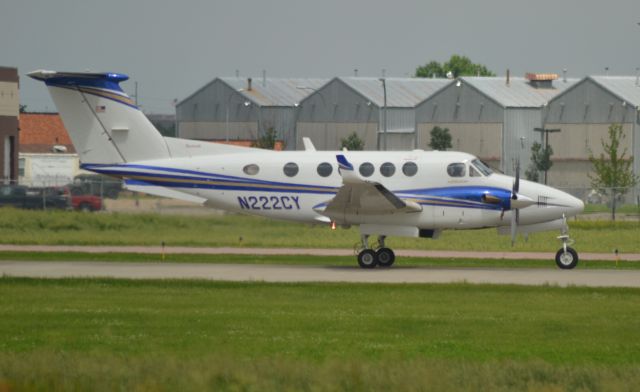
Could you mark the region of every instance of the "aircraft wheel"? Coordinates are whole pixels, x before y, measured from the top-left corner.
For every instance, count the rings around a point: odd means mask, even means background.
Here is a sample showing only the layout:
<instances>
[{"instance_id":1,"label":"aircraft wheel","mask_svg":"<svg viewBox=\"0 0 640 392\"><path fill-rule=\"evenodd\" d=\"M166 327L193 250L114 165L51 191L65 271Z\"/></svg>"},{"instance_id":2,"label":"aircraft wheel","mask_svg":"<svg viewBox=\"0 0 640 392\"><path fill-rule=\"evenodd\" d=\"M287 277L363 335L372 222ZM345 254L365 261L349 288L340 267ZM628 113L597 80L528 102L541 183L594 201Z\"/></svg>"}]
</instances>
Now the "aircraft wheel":
<instances>
[{"instance_id":1,"label":"aircraft wheel","mask_svg":"<svg viewBox=\"0 0 640 392\"><path fill-rule=\"evenodd\" d=\"M376 252L370 249L363 249L358 255L357 260L358 258L358 263L361 268L369 268L367 269L375 268L378 263L378 260Z\"/></svg>"},{"instance_id":2,"label":"aircraft wheel","mask_svg":"<svg viewBox=\"0 0 640 392\"><path fill-rule=\"evenodd\" d=\"M559 249L557 253L555 258L557 266L562 269L573 269L577 264L579 259L577 252L573 248L567 247L565 252L563 248Z\"/></svg>"},{"instance_id":3,"label":"aircraft wheel","mask_svg":"<svg viewBox=\"0 0 640 392\"><path fill-rule=\"evenodd\" d=\"M395 260L395 255L391 248L381 248L377 250L376 254L378 261L378 265L381 267L391 267L393 264Z\"/></svg>"}]
</instances>

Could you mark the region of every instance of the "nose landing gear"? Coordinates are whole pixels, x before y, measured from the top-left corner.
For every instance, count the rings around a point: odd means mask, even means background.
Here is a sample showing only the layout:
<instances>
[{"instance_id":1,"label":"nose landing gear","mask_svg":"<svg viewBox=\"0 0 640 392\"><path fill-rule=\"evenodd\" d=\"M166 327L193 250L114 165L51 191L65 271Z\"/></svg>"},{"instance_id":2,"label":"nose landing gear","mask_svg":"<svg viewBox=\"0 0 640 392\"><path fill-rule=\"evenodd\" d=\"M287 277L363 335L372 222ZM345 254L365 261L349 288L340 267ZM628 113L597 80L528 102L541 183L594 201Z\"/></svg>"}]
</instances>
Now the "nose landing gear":
<instances>
[{"instance_id":1,"label":"nose landing gear","mask_svg":"<svg viewBox=\"0 0 640 392\"><path fill-rule=\"evenodd\" d=\"M387 237L382 235L378 237L378 245L375 250L369 247L368 242L369 235L361 235L361 244L357 257L358 263L361 268L371 269L377 266L384 267L391 267L395 261L395 255L392 249L385 247L385 238Z\"/></svg>"},{"instance_id":2,"label":"nose landing gear","mask_svg":"<svg viewBox=\"0 0 640 392\"><path fill-rule=\"evenodd\" d=\"M572 248L568 245L572 245L575 241L571 239L568 233L568 225L566 221L566 218L563 214L563 226L561 230L561 235L557 237L563 244L562 248L557 251L555 259L557 266L562 269L573 269L578 263L579 259L578 254L575 249Z\"/></svg>"}]
</instances>

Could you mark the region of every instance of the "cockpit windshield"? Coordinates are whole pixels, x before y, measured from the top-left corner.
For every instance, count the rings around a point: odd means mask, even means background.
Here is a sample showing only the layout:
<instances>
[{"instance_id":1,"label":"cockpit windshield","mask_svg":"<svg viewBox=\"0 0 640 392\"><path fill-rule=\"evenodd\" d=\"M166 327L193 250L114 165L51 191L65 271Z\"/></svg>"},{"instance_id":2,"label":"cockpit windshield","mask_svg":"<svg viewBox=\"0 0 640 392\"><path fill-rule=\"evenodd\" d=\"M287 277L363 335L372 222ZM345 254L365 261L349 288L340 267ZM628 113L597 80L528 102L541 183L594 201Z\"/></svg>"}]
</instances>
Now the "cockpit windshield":
<instances>
[{"instance_id":1,"label":"cockpit windshield","mask_svg":"<svg viewBox=\"0 0 640 392\"><path fill-rule=\"evenodd\" d=\"M479 159L475 159L471 162L473 166L485 176L488 176L493 173L493 171L481 161Z\"/></svg>"}]
</instances>

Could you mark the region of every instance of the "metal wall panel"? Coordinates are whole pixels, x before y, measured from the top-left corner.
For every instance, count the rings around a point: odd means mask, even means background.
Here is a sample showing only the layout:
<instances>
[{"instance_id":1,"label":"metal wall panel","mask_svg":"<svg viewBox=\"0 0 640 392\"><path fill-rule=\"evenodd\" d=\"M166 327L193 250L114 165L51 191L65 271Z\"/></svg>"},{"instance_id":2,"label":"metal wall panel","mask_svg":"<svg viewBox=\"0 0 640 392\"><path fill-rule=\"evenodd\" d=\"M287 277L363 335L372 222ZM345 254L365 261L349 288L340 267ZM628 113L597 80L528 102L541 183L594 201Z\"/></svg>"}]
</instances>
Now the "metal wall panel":
<instances>
[{"instance_id":1,"label":"metal wall panel","mask_svg":"<svg viewBox=\"0 0 640 392\"><path fill-rule=\"evenodd\" d=\"M391 131L396 130L402 130L407 132L411 132L415 131L416 124L415 121L415 110L412 108L387 108L387 129ZM384 109L380 109L381 116L380 127L381 132L384 128Z\"/></svg>"},{"instance_id":2,"label":"metal wall panel","mask_svg":"<svg viewBox=\"0 0 640 392\"><path fill-rule=\"evenodd\" d=\"M226 140L228 135L228 140L255 140L257 133L257 122L227 122L211 122L201 121L199 122L184 122L180 123L180 138L203 140Z\"/></svg>"},{"instance_id":3,"label":"metal wall panel","mask_svg":"<svg viewBox=\"0 0 640 392\"><path fill-rule=\"evenodd\" d=\"M635 114L635 119L632 130L632 146L633 146L631 150L634 158L633 164L634 172L636 175L640 177L640 111Z\"/></svg>"},{"instance_id":4,"label":"metal wall panel","mask_svg":"<svg viewBox=\"0 0 640 392\"><path fill-rule=\"evenodd\" d=\"M348 124L330 123L306 122L299 122L297 125L298 147L302 149L302 137L309 137L312 141L318 150L338 150L340 146L342 138L345 138L355 131L365 143L364 150L376 150L376 144L378 132L378 125L376 122L368 123Z\"/></svg>"},{"instance_id":5,"label":"metal wall panel","mask_svg":"<svg viewBox=\"0 0 640 392\"><path fill-rule=\"evenodd\" d=\"M333 79L333 80L307 97L301 103L298 118L300 122L324 122L347 123L369 123L378 121L378 107L372 102L355 91L339 79Z\"/></svg>"},{"instance_id":6,"label":"metal wall panel","mask_svg":"<svg viewBox=\"0 0 640 392\"><path fill-rule=\"evenodd\" d=\"M455 82L442 90L416 107L416 119L418 123L498 123L503 121L503 109L495 102L468 84L462 83L459 87Z\"/></svg>"},{"instance_id":7,"label":"metal wall panel","mask_svg":"<svg viewBox=\"0 0 640 392\"><path fill-rule=\"evenodd\" d=\"M546 124L546 128L554 128L561 129L561 132L549 134L549 142L554 150L554 157L560 159L583 160L588 160L591 150L595 156L599 156L603 151L601 140L607 140L609 124ZM623 124L623 130L624 138L621 142L621 149L627 149L628 156L633 152L632 139L633 124Z\"/></svg>"},{"instance_id":8,"label":"metal wall panel","mask_svg":"<svg viewBox=\"0 0 640 392\"><path fill-rule=\"evenodd\" d=\"M583 123L600 124L623 123L630 123L634 121L636 109L627 104L613 94L587 78L554 99L549 104L545 113L545 121L548 123L555 123L574 124Z\"/></svg>"},{"instance_id":9,"label":"metal wall panel","mask_svg":"<svg viewBox=\"0 0 640 392\"><path fill-rule=\"evenodd\" d=\"M466 152L474 155L486 161L500 162L502 154L502 123L497 123L491 124L487 123L483 124L438 123L428 124L425 123L418 126L419 141L418 148L426 150L431 150L428 146L430 139L430 133L434 126L438 126L442 128L448 128L452 137L452 150Z\"/></svg>"},{"instance_id":10,"label":"metal wall panel","mask_svg":"<svg viewBox=\"0 0 640 392\"><path fill-rule=\"evenodd\" d=\"M411 150L415 149L415 133L391 133L387 135L387 150L392 151L392 150L399 151L404 151Z\"/></svg>"},{"instance_id":11,"label":"metal wall panel","mask_svg":"<svg viewBox=\"0 0 640 392\"><path fill-rule=\"evenodd\" d=\"M539 134L533 130L542 126L542 113L541 109L508 108L505 112L505 118L503 136L503 150L502 171L509 175L515 175L515 167L519 159L521 171L522 177L530 164L531 150L533 142L539 139Z\"/></svg>"}]
</instances>

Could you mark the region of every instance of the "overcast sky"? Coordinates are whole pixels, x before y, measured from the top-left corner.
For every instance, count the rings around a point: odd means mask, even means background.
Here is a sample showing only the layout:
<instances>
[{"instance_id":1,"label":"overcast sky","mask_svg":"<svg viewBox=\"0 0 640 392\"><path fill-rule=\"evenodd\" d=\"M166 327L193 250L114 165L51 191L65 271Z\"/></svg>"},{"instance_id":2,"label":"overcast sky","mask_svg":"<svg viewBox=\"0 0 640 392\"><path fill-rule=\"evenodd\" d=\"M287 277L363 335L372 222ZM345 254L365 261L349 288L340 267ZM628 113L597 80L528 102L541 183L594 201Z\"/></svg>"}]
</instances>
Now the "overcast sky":
<instances>
[{"instance_id":1,"label":"overcast sky","mask_svg":"<svg viewBox=\"0 0 640 392\"><path fill-rule=\"evenodd\" d=\"M508 0L429 1L423 0L268 0L264 1L130 0L0 0L0 65L18 67L21 75L21 103L36 111L53 111L54 107L44 86L26 77L25 73L35 69L108 71L127 73L132 79L122 85L128 93L133 93L133 81L138 81L140 104L146 112L173 113L172 99L182 99L217 76L233 76L238 68L242 77L260 78L264 68L271 77L316 77L351 76L355 67L361 76L380 76L382 68L388 76L412 76L417 66L432 60L445 61L453 54L463 54L503 76L508 68L514 76L523 76L525 72L560 72L566 67L570 77L582 77L589 74L603 74L608 65L610 74L634 75L640 62L640 0L542 0L530 1Z\"/></svg>"}]
</instances>

